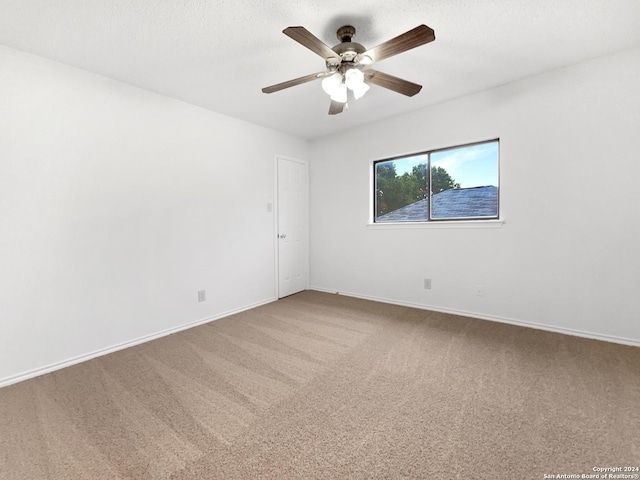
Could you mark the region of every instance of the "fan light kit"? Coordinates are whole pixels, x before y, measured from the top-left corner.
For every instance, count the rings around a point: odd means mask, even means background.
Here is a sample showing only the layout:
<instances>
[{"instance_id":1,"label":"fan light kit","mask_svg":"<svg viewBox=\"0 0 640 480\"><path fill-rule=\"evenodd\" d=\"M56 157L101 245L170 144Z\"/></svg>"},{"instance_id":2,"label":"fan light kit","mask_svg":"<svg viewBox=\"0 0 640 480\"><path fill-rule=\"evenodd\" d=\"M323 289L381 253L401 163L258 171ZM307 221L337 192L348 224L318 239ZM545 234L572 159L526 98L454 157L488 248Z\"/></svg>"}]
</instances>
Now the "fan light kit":
<instances>
[{"instance_id":1,"label":"fan light kit","mask_svg":"<svg viewBox=\"0 0 640 480\"><path fill-rule=\"evenodd\" d=\"M368 50L360 44L350 41L357 31L352 25L341 26L336 33L341 43L330 48L302 26L294 26L286 28L283 33L325 59L326 71L308 75L261 89L265 93L271 93L322 78L322 87L331 100L329 115L339 114L346 108L350 91L356 101L370 89L370 84L374 84L408 96L415 96L421 89L420 85L368 68L371 64L435 40L434 30L425 25L421 25L373 48Z\"/></svg>"}]
</instances>

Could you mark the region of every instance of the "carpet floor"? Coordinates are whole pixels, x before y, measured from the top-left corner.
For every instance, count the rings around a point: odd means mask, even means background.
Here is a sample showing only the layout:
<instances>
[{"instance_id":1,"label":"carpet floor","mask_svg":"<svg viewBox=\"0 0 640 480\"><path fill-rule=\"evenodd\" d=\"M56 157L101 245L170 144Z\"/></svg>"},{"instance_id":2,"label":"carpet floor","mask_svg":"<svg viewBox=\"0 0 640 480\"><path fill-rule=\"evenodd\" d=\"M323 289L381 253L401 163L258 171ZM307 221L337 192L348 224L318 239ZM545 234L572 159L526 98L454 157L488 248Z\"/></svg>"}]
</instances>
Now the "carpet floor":
<instances>
[{"instance_id":1,"label":"carpet floor","mask_svg":"<svg viewBox=\"0 0 640 480\"><path fill-rule=\"evenodd\" d=\"M73 479L465 479L536 479L595 474L594 468L640 466L640 348L613 344L526 328L311 291L306 291L261 307L0 389L0 478L4 480Z\"/></svg>"}]
</instances>

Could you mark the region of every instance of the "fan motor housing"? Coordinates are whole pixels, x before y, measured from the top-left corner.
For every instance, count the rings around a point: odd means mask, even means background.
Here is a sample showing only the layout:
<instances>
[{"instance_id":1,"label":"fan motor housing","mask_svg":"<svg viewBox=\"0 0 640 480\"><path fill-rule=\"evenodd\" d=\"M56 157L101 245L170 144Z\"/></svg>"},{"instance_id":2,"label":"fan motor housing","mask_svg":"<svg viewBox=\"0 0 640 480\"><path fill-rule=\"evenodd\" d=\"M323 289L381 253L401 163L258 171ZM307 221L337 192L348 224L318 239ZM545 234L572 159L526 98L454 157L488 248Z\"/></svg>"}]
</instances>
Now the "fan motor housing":
<instances>
[{"instance_id":1,"label":"fan motor housing","mask_svg":"<svg viewBox=\"0 0 640 480\"><path fill-rule=\"evenodd\" d=\"M356 28L350 25L346 25L341 27L337 30L336 34L341 43L332 47L332 50L338 54L342 59L343 61L352 62L357 55L366 51L366 48L361 44L351 41L352 37L356 35Z\"/></svg>"},{"instance_id":2,"label":"fan motor housing","mask_svg":"<svg viewBox=\"0 0 640 480\"><path fill-rule=\"evenodd\" d=\"M338 54L343 57L348 54L353 54L353 56L365 52L366 48L362 45L358 43L352 42L344 42L332 47L332 50Z\"/></svg>"}]
</instances>

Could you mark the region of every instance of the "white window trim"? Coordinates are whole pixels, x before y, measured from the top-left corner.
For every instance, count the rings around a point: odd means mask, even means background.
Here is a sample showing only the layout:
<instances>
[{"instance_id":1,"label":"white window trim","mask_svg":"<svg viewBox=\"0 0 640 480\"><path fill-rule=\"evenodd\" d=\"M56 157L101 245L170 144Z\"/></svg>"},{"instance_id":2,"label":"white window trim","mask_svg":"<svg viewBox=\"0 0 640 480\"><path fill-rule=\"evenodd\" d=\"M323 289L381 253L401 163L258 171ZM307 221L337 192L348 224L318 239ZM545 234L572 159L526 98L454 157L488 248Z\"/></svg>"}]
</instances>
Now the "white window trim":
<instances>
[{"instance_id":1,"label":"white window trim","mask_svg":"<svg viewBox=\"0 0 640 480\"><path fill-rule=\"evenodd\" d=\"M423 222L380 222L374 223L370 221L366 224L367 228L389 230L416 229L437 229L439 228L450 229L500 228L507 222L503 219L491 219L487 220L460 220Z\"/></svg>"}]
</instances>

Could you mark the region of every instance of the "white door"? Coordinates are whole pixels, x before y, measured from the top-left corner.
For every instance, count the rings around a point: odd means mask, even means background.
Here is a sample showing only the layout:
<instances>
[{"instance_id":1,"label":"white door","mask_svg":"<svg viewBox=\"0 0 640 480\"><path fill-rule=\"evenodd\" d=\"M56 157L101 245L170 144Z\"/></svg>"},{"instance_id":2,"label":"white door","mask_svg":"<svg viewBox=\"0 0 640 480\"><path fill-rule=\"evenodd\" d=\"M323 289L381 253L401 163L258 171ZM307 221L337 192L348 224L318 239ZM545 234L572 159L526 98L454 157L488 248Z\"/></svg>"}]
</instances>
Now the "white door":
<instances>
[{"instance_id":1,"label":"white door","mask_svg":"<svg viewBox=\"0 0 640 480\"><path fill-rule=\"evenodd\" d=\"M306 162L278 157L277 162L277 214L278 270L278 297L281 298L306 289L308 285L308 242L308 166Z\"/></svg>"}]
</instances>

